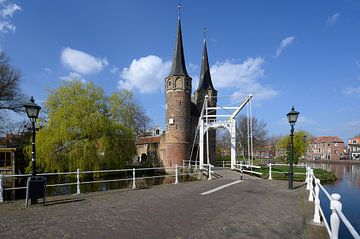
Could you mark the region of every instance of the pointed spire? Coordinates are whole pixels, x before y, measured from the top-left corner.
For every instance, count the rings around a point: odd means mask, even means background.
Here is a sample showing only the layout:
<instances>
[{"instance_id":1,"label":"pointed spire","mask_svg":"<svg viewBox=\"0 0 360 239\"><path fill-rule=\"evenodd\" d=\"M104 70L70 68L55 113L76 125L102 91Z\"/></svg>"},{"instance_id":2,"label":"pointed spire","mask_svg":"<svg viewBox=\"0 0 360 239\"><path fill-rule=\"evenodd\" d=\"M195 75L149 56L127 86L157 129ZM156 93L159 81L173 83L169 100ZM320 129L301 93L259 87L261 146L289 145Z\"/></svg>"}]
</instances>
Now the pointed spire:
<instances>
[{"instance_id":1,"label":"pointed spire","mask_svg":"<svg viewBox=\"0 0 360 239\"><path fill-rule=\"evenodd\" d=\"M178 25L176 43L174 54L171 71L169 75L170 76L188 76L187 70L186 69L184 53L182 41L181 23L180 18L180 3L178 6Z\"/></svg>"},{"instance_id":2,"label":"pointed spire","mask_svg":"<svg viewBox=\"0 0 360 239\"><path fill-rule=\"evenodd\" d=\"M208 57L207 53L206 36L206 29L205 27L203 31L204 33L204 40L203 53L202 60L201 71L200 75L199 84L197 90L198 91L202 89L211 89L215 90L213 85L212 82L210 72Z\"/></svg>"}]
</instances>

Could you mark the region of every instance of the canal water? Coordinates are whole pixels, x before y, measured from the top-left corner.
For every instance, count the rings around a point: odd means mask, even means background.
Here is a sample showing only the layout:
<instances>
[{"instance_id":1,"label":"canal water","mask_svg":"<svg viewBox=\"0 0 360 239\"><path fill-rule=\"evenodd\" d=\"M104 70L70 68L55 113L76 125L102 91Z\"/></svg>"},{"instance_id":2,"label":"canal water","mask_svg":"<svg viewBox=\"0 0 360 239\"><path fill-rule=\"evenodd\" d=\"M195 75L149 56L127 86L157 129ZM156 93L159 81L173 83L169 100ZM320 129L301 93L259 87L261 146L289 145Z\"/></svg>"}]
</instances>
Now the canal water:
<instances>
[{"instance_id":1,"label":"canal water","mask_svg":"<svg viewBox=\"0 0 360 239\"><path fill-rule=\"evenodd\" d=\"M329 171L333 172L337 177L337 181L332 184L325 184L324 186L330 194L337 193L341 195L342 209L343 213L348 219L357 231L360 234L360 164L346 164L324 163L310 163L309 166L316 168L320 168ZM329 200L327 198L323 193L320 193L320 202L329 223L331 213L329 208L330 206ZM340 233L339 238L353 238L343 223L340 226Z\"/></svg>"}]
</instances>

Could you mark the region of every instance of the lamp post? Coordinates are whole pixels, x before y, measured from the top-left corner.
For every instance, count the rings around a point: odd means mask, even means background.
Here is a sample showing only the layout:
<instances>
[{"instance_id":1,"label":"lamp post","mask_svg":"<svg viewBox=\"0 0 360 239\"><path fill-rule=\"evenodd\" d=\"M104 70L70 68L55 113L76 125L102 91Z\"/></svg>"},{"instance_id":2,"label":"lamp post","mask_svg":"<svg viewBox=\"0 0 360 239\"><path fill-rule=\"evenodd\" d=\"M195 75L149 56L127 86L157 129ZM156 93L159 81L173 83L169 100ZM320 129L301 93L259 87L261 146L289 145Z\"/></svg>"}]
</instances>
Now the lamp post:
<instances>
[{"instance_id":1,"label":"lamp post","mask_svg":"<svg viewBox=\"0 0 360 239\"><path fill-rule=\"evenodd\" d=\"M38 117L41 107L35 103L35 101L33 97L31 96L30 102L28 102L23 105L25 108L27 115L30 120L30 121L32 124L32 155L31 153L32 159L32 176L35 176L36 174L36 157L35 138L36 133L35 124L36 120Z\"/></svg>"},{"instance_id":2,"label":"lamp post","mask_svg":"<svg viewBox=\"0 0 360 239\"><path fill-rule=\"evenodd\" d=\"M291 149L290 156L289 173L288 178L288 187L289 189L293 189L293 165L294 149L293 142L294 130L294 126L297 120L299 113L300 112L295 111L295 109L293 105L291 110L287 115L288 121L291 127L290 136L290 145Z\"/></svg>"}]
</instances>

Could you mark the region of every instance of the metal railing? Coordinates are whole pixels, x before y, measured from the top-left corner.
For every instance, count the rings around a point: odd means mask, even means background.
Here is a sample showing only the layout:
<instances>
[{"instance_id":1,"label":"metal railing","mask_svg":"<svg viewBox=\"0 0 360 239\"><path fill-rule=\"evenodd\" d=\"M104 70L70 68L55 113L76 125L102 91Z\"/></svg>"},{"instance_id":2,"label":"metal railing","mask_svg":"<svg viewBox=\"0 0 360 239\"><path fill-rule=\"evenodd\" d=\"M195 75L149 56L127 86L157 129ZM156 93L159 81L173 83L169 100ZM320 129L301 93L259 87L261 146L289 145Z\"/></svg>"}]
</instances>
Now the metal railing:
<instances>
[{"instance_id":1,"label":"metal railing","mask_svg":"<svg viewBox=\"0 0 360 239\"><path fill-rule=\"evenodd\" d=\"M189 172L183 173L179 170L183 168L189 168L186 166L181 166L175 165L175 167L164 167L142 168L123 169L107 170L85 171L81 171L78 169L74 172L43 173L36 174L42 176L49 176L72 175L76 175L76 182L61 183L53 184L49 184L45 187L54 187L69 186L76 185L76 194L81 194L80 186L85 184L104 183L126 181L132 181L132 190L137 188L136 184L137 180L172 177L176 178L175 179L174 184L179 184L179 176L192 175L198 175L198 172ZM112 179L106 179L86 181L81 181L80 174L91 174L98 173L96 174L107 173L117 173L119 172L130 172L131 177L120 178ZM10 178L26 178L32 175L30 174L19 174L7 175L0 174L0 202L4 202L5 199L4 194L7 191L26 189L26 186L14 187L4 187L4 181ZM148 171L150 170L163 170L164 174L163 175L147 176L136 177L136 171ZM174 172L175 173L168 174L164 172Z\"/></svg>"},{"instance_id":2,"label":"metal railing","mask_svg":"<svg viewBox=\"0 0 360 239\"><path fill-rule=\"evenodd\" d=\"M286 171L274 171L273 172L272 167L281 166L289 166L289 164L275 164L269 163L268 165L269 171L269 175L268 179L272 179L272 174L287 174L290 172ZM300 167L306 168L306 165L295 165L297 164L293 165L293 167L298 167L302 168ZM295 172L292 174L297 175L305 175L306 173Z\"/></svg>"},{"instance_id":3,"label":"metal railing","mask_svg":"<svg viewBox=\"0 0 360 239\"><path fill-rule=\"evenodd\" d=\"M306 178L305 182L307 183L306 189L309 190L309 201L314 201L314 211L313 222L317 224L322 224L321 219L323 219L323 222L331 239L336 239L339 237L339 233L340 221L344 224L352 236L357 239L360 239L359 233L355 229L343 213L342 210L341 195L336 193L330 195L327 191L321 184L319 179L315 177L314 173L312 168L308 167L306 169ZM331 212L330 221L330 226L324 214L321 204L319 196L320 190L326 195L326 197L330 202L330 208Z\"/></svg>"}]
</instances>

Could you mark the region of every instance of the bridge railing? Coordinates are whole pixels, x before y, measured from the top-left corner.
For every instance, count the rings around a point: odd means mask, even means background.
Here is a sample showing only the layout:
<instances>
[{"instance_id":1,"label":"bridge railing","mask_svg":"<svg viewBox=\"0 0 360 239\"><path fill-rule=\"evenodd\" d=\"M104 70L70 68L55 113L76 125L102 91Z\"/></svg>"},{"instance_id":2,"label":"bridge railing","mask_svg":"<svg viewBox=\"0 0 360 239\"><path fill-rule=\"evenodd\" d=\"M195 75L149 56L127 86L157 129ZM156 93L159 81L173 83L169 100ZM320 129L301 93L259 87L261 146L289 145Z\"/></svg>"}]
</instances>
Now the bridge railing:
<instances>
[{"instance_id":1,"label":"bridge railing","mask_svg":"<svg viewBox=\"0 0 360 239\"><path fill-rule=\"evenodd\" d=\"M100 183L104 183L126 181L132 181L132 189L137 189L136 182L139 180L159 178L174 177L174 184L178 184L180 176L191 175L198 175L198 172L194 172L186 171L185 173L180 170L183 168L189 168L186 166L181 166L175 165L175 167L163 167L141 168L124 169L104 170L84 171L80 171L78 168L77 171L71 172L45 173L40 173L36 175L43 176L49 176L72 175L76 175L76 181L72 182L51 184L47 184L46 187L54 187L69 186L76 185L76 194L81 194L80 185ZM31 176L31 174L16 174L8 175L0 174L0 202L4 202L5 198L4 195L6 191L12 191L17 190L26 189L26 186L12 187L5 187L5 181L10 178L14 180L22 178L26 178ZM98 173L96 174L109 173L117 173L119 172L125 172L128 177L112 179L104 179L98 180L82 181L80 175L83 174L91 174ZM150 170L162 170L165 174L160 175L136 177L136 172L140 171L145 172ZM127 175L131 175L130 177Z\"/></svg>"},{"instance_id":2,"label":"bridge railing","mask_svg":"<svg viewBox=\"0 0 360 239\"><path fill-rule=\"evenodd\" d=\"M340 221L344 224L352 236L357 239L360 239L359 233L355 229L343 213L342 210L341 195L336 193L330 195L326 189L324 188L319 179L315 176L312 168L308 167L306 169L306 189L309 190L309 201L314 201L314 211L313 222L316 224L322 224L321 218L324 224L331 239L336 239L339 237L339 233ZM323 209L322 209L319 195L321 190L326 196L326 197L330 202L330 211L331 209L330 224L325 215Z\"/></svg>"}]
</instances>

